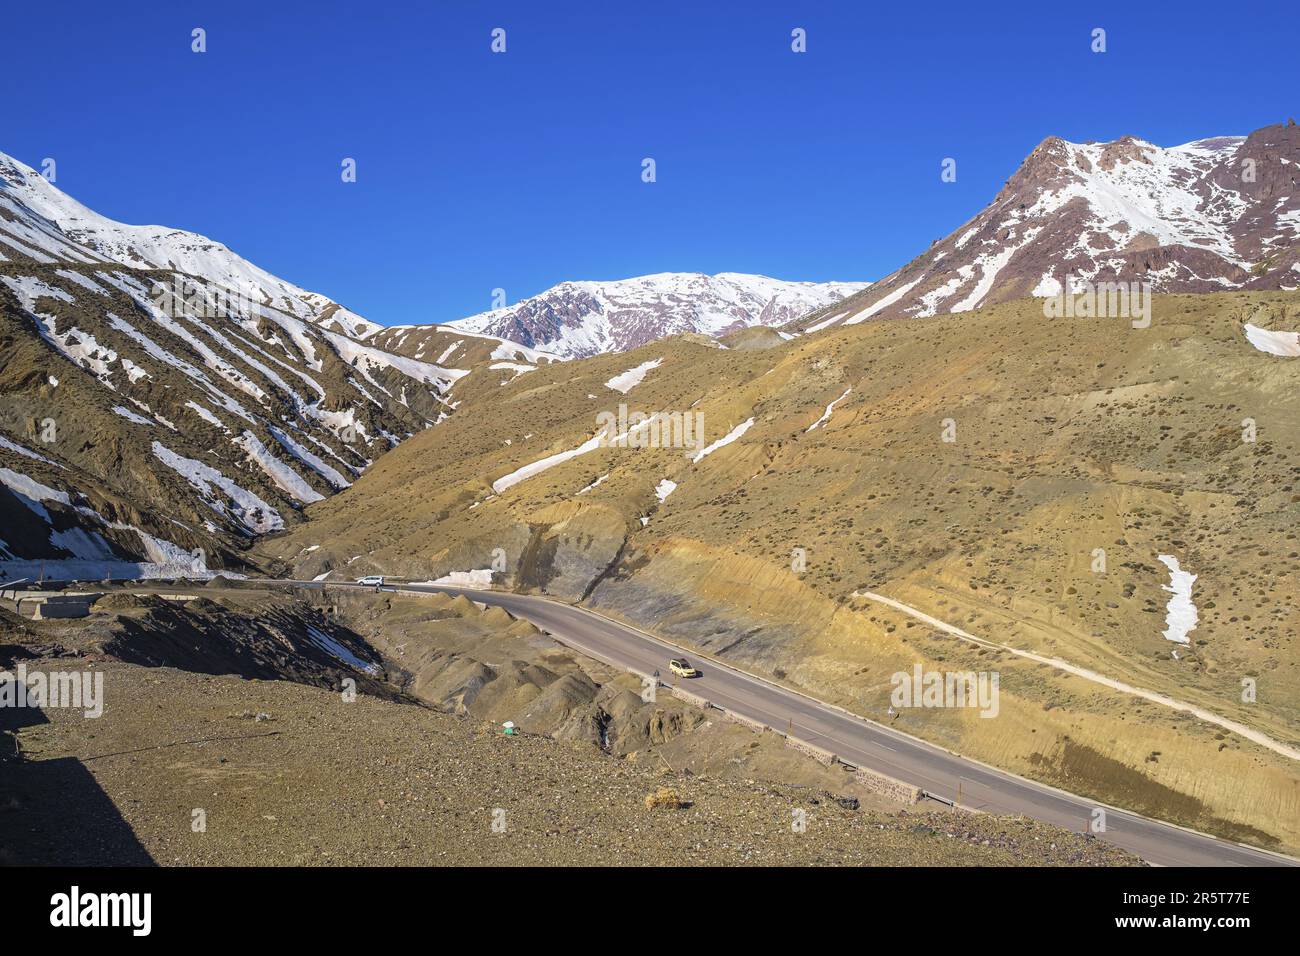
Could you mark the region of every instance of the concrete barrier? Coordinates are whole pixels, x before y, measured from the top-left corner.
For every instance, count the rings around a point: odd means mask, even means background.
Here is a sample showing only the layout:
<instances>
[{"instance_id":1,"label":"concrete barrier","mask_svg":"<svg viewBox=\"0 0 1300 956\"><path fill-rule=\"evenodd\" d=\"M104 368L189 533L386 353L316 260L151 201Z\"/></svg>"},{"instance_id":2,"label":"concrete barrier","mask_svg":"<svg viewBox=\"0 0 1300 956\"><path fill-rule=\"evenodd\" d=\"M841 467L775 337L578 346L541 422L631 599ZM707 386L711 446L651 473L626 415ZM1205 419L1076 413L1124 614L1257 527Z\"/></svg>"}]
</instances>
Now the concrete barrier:
<instances>
[{"instance_id":1,"label":"concrete barrier","mask_svg":"<svg viewBox=\"0 0 1300 956\"><path fill-rule=\"evenodd\" d=\"M63 593L59 592L22 591L14 593L13 607L19 615L35 620L79 618L87 617L90 613L91 605L103 594L86 592Z\"/></svg>"},{"instance_id":2,"label":"concrete barrier","mask_svg":"<svg viewBox=\"0 0 1300 956\"><path fill-rule=\"evenodd\" d=\"M724 718L732 722L737 723L759 733L770 732L771 728L761 722L729 710L722 709L721 713Z\"/></svg>"},{"instance_id":3,"label":"concrete barrier","mask_svg":"<svg viewBox=\"0 0 1300 956\"><path fill-rule=\"evenodd\" d=\"M792 736L786 736L786 742L787 746L797 750L825 765L830 766L838 763L838 758L834 753Z\"/></svg>"},{"instance_id":4,"label":"concrete barrier","mask_svg":"<svg viewBox=\"0 0 1300 956\"><path fill-rule=\"evenodd\" d=\"M672 695L690 705L706 710L713 708L713 704L707 699L684 690L678 687L669 687L668 689Z\"/></svg>"},{"instance_id":5,"label":"concrete barrier","mask_svg":"<svg viewBox=\"0 0 1300 956\"><path fill-rule=\"evenodd\" d=\"M854 774L855 781L869 791L909 805L917 804L922 796L920 788L910 785L884 774L864 768L858 768Z\"/></svg>"}]
</instances>

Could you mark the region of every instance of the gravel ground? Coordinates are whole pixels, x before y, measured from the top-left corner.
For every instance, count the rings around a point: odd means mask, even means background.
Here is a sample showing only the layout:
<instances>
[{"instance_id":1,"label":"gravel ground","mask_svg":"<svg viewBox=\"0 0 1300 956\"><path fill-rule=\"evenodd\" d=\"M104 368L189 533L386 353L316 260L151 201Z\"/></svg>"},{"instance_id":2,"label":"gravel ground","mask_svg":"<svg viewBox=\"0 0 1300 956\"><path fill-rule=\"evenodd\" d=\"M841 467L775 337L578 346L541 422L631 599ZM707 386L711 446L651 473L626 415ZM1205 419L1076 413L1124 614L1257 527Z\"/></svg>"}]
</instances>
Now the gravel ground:
<instances>
[{"instance_id":1,"label":"gravel ground","mask_svg":"<svg viewBox=\"0 0 1300 956\"><path fill-rule=\"evenodd\" d=\"M215 865L730 865L753 864L903 865L1123 865L1139 861L1103 843L1032 821L947 811L884 812L846 809L818 790L666 772L540 736L507 737L486 723L363 695L351 703L329 690L278 681L260 681L111 662L67 659L27 661L29 669L70 669L90 666L105 673L104 716L89 720L76 710L7 711L21 718L0 749L0 853L8 863ZM645 798L661 788L673 789L686 807L647 809ZM796 833L796 810L806 814L806 829Z\"/></svg>"}]
</instances>

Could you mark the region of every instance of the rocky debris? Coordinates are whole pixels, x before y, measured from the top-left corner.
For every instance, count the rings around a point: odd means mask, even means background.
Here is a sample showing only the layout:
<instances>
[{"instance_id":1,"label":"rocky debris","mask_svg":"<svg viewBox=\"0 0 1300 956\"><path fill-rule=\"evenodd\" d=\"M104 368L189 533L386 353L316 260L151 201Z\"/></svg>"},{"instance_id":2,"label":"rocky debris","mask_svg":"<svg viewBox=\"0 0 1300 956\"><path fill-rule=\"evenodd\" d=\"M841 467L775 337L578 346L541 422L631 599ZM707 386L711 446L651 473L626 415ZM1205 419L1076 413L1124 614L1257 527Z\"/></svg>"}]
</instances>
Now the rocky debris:
<instances>
[{"instance_id":1,"label":"rocky debris","mask_svg":"<svg viewBox=\"0 0 1300 956\"><path fill-rule=\"evenodd\" d=\"M46 652L54 639L71 652L99 659L126 661L150 667L174 667L210 674L233 674L259 680L288 680L337 690L345 678L355 681L357 692L377 694L389 699L402 699L404 695L385 681L376 654L357 633L300 597L256 588L205 589L191 584L182 600L169 599L159 593L112 590L96 601L88 619L43 622L12 633L16 642Z\"/></svg>"}]
</instances>

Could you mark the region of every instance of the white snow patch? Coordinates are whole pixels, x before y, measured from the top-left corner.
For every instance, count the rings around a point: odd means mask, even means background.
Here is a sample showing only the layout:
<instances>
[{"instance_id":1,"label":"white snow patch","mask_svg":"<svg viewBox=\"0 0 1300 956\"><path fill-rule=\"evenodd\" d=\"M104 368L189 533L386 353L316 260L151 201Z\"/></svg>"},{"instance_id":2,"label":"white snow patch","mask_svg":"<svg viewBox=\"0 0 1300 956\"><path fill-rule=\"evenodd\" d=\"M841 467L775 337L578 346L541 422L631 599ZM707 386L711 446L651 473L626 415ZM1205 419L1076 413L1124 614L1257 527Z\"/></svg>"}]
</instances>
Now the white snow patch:
<instances>
[{"instance_id":1,"label":"white snow patch","mask_svg":"<svg viewBox=\"0 0 1300 956\"><path fill-rule=\"evenodd\" d=\"M493 482L493 489L498 495L512 486L566 461L599 448L605 436L602 431L578 447L558 453L528 464Z\"/></svg>"},{"instance_id":2,"label":"white snow patch","mask_svg":"<svg viewBox=\"0 0 1300 956\"><path fill-rule=\"evenodd\" d=\"M878 300L870 306L845 320L843 325L853 325L858 324L902 298L925 277L924 273L915 280L900 287Z\"/></svg>"},{"instance_id":3,"label":"white snow patch","mask_svg":"<svg viewBox=\"0 0 1300 956\"><path fill-rule=\"evenodd\" d=\"M468 571L453 571L435 580L415 583L430 585L447 585L474 588L489 588L492 583L492 576L493 572L489 569L476 569Z\"/></svg>"},{"instance_id":4,"label":"white snow patch","mask_svg":"<svg viewBox=\"0 0 1300 956\"><path fill-rule=\"evenodd\" d=\"M1031 296L1038 297L1054 297L1061 294L1063 290L1063 286L1060 280L1051 274L1050 270L1041 277L1039 282L1031 292Z\"/></svg>"},{"instance_id":5,"label":"white snow patch","mask_svg":"<svg viewBox=\"0 0 1300 956\"><path fill-rule=\"evenodd\" d=\"M823 329L831 325L849 313L846 310L832 315L828 318L817 323L805 330L806 334L814 333Z\"/></svg>"},{"instance_id":6,"label":"white snow patch","mask_svg":"<svg viewBox=\"0 0 1300 956\"><path fill-rule=\"evenodd\" d=\"M488 336L475 336L478 337L491 338L498 343L491 354L489 359L498 360L519 360L536 365L557 360L558 356L542 350L532 349L511 341Z\"/></svg>"},{"instance_id":7,"label":"white snow patch","mask_svg":"<svg viewBox=\"0 0 1300 956\"><path fill-rule=\"evenodd\" d=\"M163 463L185 477L214 510L222 514L229 513L248 529L260 534L283 529L283 519L276 510L256 495L238 485L220 472L202 462L179 455L157 440L152 445L153 454ZM217 498L213 487L220 490L233 506L229 508Z\"/></svg>"},{"instance_id":8,"label":"white snow patch","mask_svg":"<svg viewBox=\"0 0 1300 956\"><path fill-rule=\"evenodd\" d=\"M205 407L191 400L186 402L185 406L195 412L201 418L208 423L218 428L226 430L224 425L218 417Z\"/></svg>"},{"instance_id":9,"label":"white snow patch","mask_svg":"<svg viewBox=\"0 0 1300 956\"><path fill-rule=\"evenodd\" d=\"M820 418L806 429L806 433L810 432L820 427L829 420L836 405L849 395L852 391L851 387L845 390L841 396L828 404L824 412Z\"/></svg>"},{"instance_id":10,"label":"white snow patch","mask_svg":"<svg viewBox=\"0 0 1300 956\"><path fill-rule=\"evenodd\" d=\"M121 559L103 560L73 559L20 559L0 561L1 566L10 580L19 579L34 579L43 573L47 581L148 580L163 578L188 578L206 580L220 575L231 579L244 579L246 575L228 571L192 570L189 552L183 552L183 561L161 563L154 561L140 562Z\"/></svg>"},{"instance_id":11,"label":"white snow patch","mask_svg":"<svg viewBox=\"0 0 1300 956\"><path fill-rule=\"evenodd\" d=\"M65 279L70 280L88 290L106 296L110 294L108 291L88 277L80 273L69 270L56 270L55 274Z\"/></svg>"},{"instance_id":12,"label":"white snow patch","mask_svg":"<svg viewBox=\"0 0 1300 956\"><path fill-rule=\"evenodd\" d=\"M709 445L697 453L691 461L697 463L718 449L733 442L743 436L754 423L754 418L752 417L735 427L722 438Z\"/></svg>"},{"instance_id":13,"label":"white snow patch","mask_svg":"<svg viewBox=\"0 0 1300 956\"><path fill-rule=\"evenodd\" d=\"M51 285L34 276L0 276L0 282L4 282L19 299L24 309L30 313L35 314L35 305L40 298L47 297L56 298L68 303L73 303L73 297L62 289Z\"/></svg>"},{"instance_id":14,"label":"white snow patch","mask_svg":"<svg viewBox=\"0 0 1300 956\"><path fill-rule=\"evenodd\" d=\"M339 491L350 486L350 482L340 473L298 442L287 433L276 427L270 425L270 431L272 435L290 454L309 467Z\"/></svg>"},{"instance_id":15,"label":"white snow patch","mask_svg":"<svg viewBox=\"0 0 1300 956\"><path fill-rule=\"evenodd\" d=\"M324 334L344 363L353 367L371 383L377 386L369 374L376 369L391 368L417 381L433 386L439 391L446 391L454 382L468 373L467 371L443 367L392 354L362 345L337 333L325 330Z\"/></svg>"},{"instance_id":16,"label":"white snow patch","mask_svg":"<svg viewBox=\"0 0 1300 956\"><path fill-rule=\"evenodd\" d=\"M379 665L363 661L327 633L308 623L306 627L312 642L335 658L364 673L376 676L380 671Z\"/></svg>"},{"instance_id":17,"label":"white snow patch","mask_svg":"<svg viewBox=\"0 0 1300 956\"><path fill-rule=\"evenodd\" d=\"M949 309L953 313L961 313L978 307L991 290L997 276L1019 250L1030 243L1041 231L1041 227L1031 227L1026 230L1020 242L1015 245L1009 245L994 255L982 254L972 264L981 269L981 277L967 297Z\"/></svg>"},{"instance_id":18,"label":"white snow patch","mask_svg":"<svg viewBox=\"0 0 1300 956\"><path fill-rule=\"evenodd\" d=\"M507 385L511 383L521 375L535 370L536 366L512 362L495 362L488 367L493 370L510 370L515 373L512 377L502 382L501 385Z\"/></svg>"},{"instance_id":19,"label":"white snow patch","mask_svg":"<svg viewBox=\"0 0 1300 956\"><path fill-rule=\"evenodd\" d=\"M959 250L963 248L968 241L972 238L975 233L979 230L980 226L977 224L961 235L957 240L954 247Z\"/></svg>"},{"instance_id":20,"label":"white snow patch","mask_svg":"<svg viewBox=\"0 0 1300 956\"><path fill-rule=\"evenodd\" d=\"M138 365L128 358L121 358L120 363L123 369L126 373L131 384L135 384L140 378L147 377L151 377L149 372L144 368Z\"/></svg>"},{"instance_id":21,"label":"white snow patch","mask_svg":"<svg viewBox=\"0 0 1300 956\"><path fill-rule=\"evenodd\" d=\"M1167 555L1159 555L1158 559L1170 570L1171 585L1162 585L1162 589L1173 595L1167 605L1166 628L1162 635L1168 640L1182 644L1191 644L1187 634L1196 628L1198 621L1198 611L1192 600L1192 587L1198 576L1181 569L1178 561L1175 557Z\"/></svg>"},{"instance_id":22,"label":"white snow patch","mask_svg":"<svg viewBox=\"0 0 1300 956\"><path fill-rule=\"evenodd\" d=\"M75 527L60 531L52 531L49 536L49 543L55 547L68 552L73 559L92 561L109 561L116 560L114 553L106 541L98 534L79 527Z\"/></svg>"},{"instance_id":23,"label":"white snow patch","mask_svg":"<svg viewBox=\"0 0 1300 956\"><path fill-rule=\"evenodd\" d=\"M920 311L916 313L918 317L931 317L937 313L940 302L954 295L965 279L959 274L953 276L945 283L920 296L921 307Z\"/></svg>"},{"instance_id":24,"label":"white snow patch","mask_svg":"<svg viewBox=\"0 0 1300 956\"><path fill-rule=\"evenodd\" d=\"M135 423L152 427L155 423L125 407L119 405L113 407L112 412Z\"/></svg>"},{"instance_id":25,"label":"white snow patch","mask_svg":"<svg viewBox=\"0 0 1300 956\"><path fill-rule=\"evenodd\" d=\"M610 439L604 429L576 448L557 453L524 466L494 482L493 489L497 495L512 486L566 461L605 446L617 446L631 435L650 426L656 420L653 416L631 427L625 432Z\"/></svg>"},{"instance_id":26,"label":"white snow patch","mask_svg":"<svg viewBox=\"0 0 1300 956\"><path fill-rule=\"evenodd\" d=\"M4 468L0 468L0 482L19 496L22 503L48 523L51 519L48 512L40 502L55 501L66 506L70 504L70 497L65 493L45 485L26 475Z\"/></svg>"},{"instance_id":27,"label":"white snow patch","mask_svg":"<svg viewBox=\"0 0 1300 956\"><path fill-rule=\"evenodd\" d=\"M1263 352L1277 356L1290 357L1300 356L1300 332L1269 331L1247 323L1244 327L1246 336L1251 345Z\"/></svg>"},{"instance_id":28,"label":"white snow patch","mask_svg":"<svg viewBox=\"0 0 1300 956\"><path fill-rule=\"evenodd\" d=\"M279 488L305 504L313 503L324 499L324 495L320 494L300 475L286 463L273 455L259 438L246 429L238 439L232 439L233 443L242 449L272 480Z\"/></svg>"},{"instance_id":29,"label":"white snow patch","mask_svg":"<svg viewBox=\"0 0 1300 956\"><path fill-rule=\"evenodd\" d=\"M631 389L640 384L648 372L660 366L663 360L659 358L642 364L610 379L605 383L608 388L627 394Z\"/></svg>"},{"instance_id":30,"label":"white snow patch","mask_svg":"<svg viewBox=\"0 0 1300 956\"><path fill-rule=\"evenodd\" d=\"M577 492L576 495L581 495L586 493L595 488L609 478L609 473L606 473L598 478L590 484Z\"/></svg>"},{"instance_id":31,"label":"white snow patch","mask_svg":"<svg viewBox=\"0 0 1300 956\"><path fill-rule=\"evenodd\" d=\"M17 443L13 442L0 435L0 448L4 448L15 453L33 460L39 461L56 467L63 468L63 466Z\"/></svg>"}]
</instances>

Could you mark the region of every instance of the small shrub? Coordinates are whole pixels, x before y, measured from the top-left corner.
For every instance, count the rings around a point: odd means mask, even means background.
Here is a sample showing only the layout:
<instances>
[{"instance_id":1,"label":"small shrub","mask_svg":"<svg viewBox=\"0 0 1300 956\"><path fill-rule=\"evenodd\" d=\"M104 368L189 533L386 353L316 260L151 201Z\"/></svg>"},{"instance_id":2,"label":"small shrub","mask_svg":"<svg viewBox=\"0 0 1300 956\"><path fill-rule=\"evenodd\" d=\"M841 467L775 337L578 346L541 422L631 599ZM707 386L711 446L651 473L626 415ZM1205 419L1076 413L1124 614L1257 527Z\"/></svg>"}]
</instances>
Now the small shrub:
<instances>
[{"instance_id":1,"label":"small shrub","mask_svg":"<svg viewBox=\"0 0 1300 956\"><path fill-rule=\"evenodd\" d=\"M682 809L687 805L676 791L670 788L659 788L653 793L646 796L644 801L647 809L652 810L661 808L672 809Z\"/></svg>"}]
</instances>

